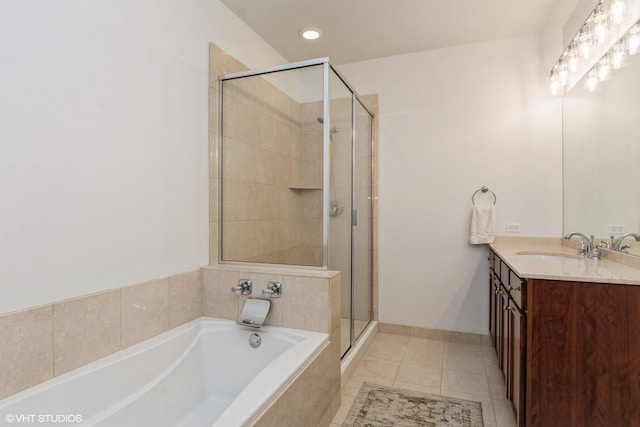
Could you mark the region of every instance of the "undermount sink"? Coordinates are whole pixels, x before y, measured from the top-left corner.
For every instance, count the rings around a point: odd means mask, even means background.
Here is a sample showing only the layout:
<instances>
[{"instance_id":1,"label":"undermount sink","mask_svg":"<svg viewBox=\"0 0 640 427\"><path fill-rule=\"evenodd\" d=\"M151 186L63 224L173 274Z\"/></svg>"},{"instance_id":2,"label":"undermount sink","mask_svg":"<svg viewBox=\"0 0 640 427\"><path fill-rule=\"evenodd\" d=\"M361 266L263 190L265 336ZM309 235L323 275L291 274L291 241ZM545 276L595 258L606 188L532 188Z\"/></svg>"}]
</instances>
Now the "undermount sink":
<instances>
[{"instance_id":1,"label":"undermount sink","mask_svg":"<svg viewBox=\"0 0 640 427\"><path fill-rule=\"evenodd\" d=\"M546 260L567 260L571 259L578 260L583 258L578 255L569 254L565 253L553 252L524 251L523 251L521 252L516 252L516 255L525 257L533 259Z\"/></svg>"}]
</instances>

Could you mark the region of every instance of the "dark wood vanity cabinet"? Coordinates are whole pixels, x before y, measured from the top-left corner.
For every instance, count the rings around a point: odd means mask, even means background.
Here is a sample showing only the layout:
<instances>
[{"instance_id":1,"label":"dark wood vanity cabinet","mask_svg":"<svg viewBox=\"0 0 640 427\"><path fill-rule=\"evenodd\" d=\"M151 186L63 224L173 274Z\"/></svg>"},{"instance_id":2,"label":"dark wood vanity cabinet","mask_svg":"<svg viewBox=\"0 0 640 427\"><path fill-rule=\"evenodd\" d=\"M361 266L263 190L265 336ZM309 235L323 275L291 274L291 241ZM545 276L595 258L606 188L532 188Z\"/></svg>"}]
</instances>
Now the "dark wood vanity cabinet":
<instances>
[{"instance_id":1,"label":"dark wood vanity cabinet","mask_svg":"<svg viewBox=\"0 0 640 427\"><path fill-rule=\"evenodd\" d=\"M522 280L510 270L506 264L492 251L489 258L490 264L490 316L489 323L491 340L496 350L499 368L503 375L506 386L506 393L505 397L511 403L518 426L524 426L525 357L526 353L526 319L524 302L526 304L526 282Z\"/></svg>"},{"instance_id":2,"label":"dark wood vanity cabinet","mask_svg":"<svg viewBox=\"0 0 640 427\"><path fill-rule=\"evenodd\" d=\"M490 334L497 351L500 368L506 380L506 398L512 403L518 426L537 427L640 427L640 286L632 285L533 279L522 280L491 250L490 259Z\"/></svg>"}]
</instances>

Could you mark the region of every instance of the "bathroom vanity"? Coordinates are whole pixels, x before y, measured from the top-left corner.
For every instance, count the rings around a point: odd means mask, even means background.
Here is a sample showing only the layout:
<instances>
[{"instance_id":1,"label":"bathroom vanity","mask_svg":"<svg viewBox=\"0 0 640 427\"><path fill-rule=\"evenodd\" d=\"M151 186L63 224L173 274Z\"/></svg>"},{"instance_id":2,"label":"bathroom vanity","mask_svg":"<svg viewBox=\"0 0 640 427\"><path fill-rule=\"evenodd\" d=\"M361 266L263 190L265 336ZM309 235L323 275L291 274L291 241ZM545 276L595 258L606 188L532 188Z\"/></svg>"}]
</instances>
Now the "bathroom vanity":
<instances>
[{"instance_id":1,"label":"bathroom vanity","mask_svg":"<svg viewBox=\"0 0 640 427\"><path fill-rule=\"evenodd\" d=\"M632 427L640 424L640 269L604 259L597 261L577 256L575 249L562 245L560 240L544 239L535 243L492 243L489 258L490 318L490 334L506 384L506 398L511 402L518 426L536 427L573 426Z\"/></svg>"}]
</instances>

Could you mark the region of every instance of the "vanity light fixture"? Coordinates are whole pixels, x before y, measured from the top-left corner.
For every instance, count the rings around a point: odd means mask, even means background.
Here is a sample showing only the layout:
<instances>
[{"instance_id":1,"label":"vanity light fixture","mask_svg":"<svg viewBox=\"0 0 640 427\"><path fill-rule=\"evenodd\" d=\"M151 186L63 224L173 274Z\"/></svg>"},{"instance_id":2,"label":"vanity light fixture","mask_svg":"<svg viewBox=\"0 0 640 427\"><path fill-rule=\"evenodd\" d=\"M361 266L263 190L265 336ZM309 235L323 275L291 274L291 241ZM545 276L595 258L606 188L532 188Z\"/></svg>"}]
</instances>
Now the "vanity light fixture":
<instances>
[{"instance_id":1,"label":"vanity light fixture","mask_svg":"<svg viewBox=\"0 0 640 427\"><path fill-rule=\"evenodd\" d=\"M637 54L640 50L640 19L614 44L608 52L604 54L588 72L584 82L584 86L587 91L592 92L596 90L601 82L611 79L613 75L613 71L621 69L628 64L628 56Z\"/></svg>"},{"instance_id":2,"label":"vanity light fixture","mask_svg":"<svg viewBox=\"0 0 640 427\"><path fill-rule=\"evenodd\" d=\"M595 67L600 81L611 78L611 69L617 69L626 63L626 54L635 51L640 51L640 28L636 29L635 36L627 36L624 52L619 47L616 51L611 46L624 30L623 25L630 17L628 0L600 0L561 55L550 72L550 79L551 91L553 95L562 94L572 87L582 76ZM603 51L612 50L603 55ZM638 27L637 23L631 28Z\"/></svg>"},{"instance_id":3,"label":"vanity light fixture","mask_svg":"<svg viewBox=\"0 0 640 427\"><path fill-rule=\"evenodd\" d=\"M317 39L321 36L322 32L319 29L311 27L306 27L300 30L299 31L299 36L307 40L313 40Z\"/></svg>"}]
</instances>

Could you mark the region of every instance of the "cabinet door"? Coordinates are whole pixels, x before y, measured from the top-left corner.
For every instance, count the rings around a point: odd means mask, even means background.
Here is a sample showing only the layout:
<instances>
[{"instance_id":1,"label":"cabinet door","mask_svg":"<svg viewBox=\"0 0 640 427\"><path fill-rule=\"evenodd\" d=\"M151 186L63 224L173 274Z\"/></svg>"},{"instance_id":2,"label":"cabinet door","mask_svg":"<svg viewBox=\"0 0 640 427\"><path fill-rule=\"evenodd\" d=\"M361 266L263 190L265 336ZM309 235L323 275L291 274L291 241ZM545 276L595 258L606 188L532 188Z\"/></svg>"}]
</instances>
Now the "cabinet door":
<instances>
[{"instance_id":1,"label":"cabinet door","mask_svg":"<svg viewBox=\"0 0 640 427\"><path fill-rule=\"evenodd\" d=\"M516 419L516 425L520 427L524 426L524 410L526 355L526 318L512 299L509 299L508 306L508 322L509 326L508 335L508 364L507 387L507 398L511 403Z\"/></svg>"},{"instance_id":2,"label":"cabinet door","mask_svg":"<svg viewBox=\"0 0 640 427\"><path fill-rule=\"evenodd\" d=\"M496 277L494 272L490 269L489 286L489 326L490 336L493 347L497 349L498 323L498 312L499 314L498 306L499 308L498 301L499 297L498 294L500 287L499 279Z\"/></svg>"},{"instance_id":3,"label":"cabinet door","mask_svg":"<svg viewBox=\"0 0 640 427\"><path fill-rule=\"evenodd\" d=\"M508 388L509 384L508 378L509 366L509 348L508 344L509 336L509 315L508 304L509 302L508 293L505 287L501 285L498 294L498 334L497 338L498 346L498 362L500 370L501 370Z\"/></svg>"}]
</instances>

